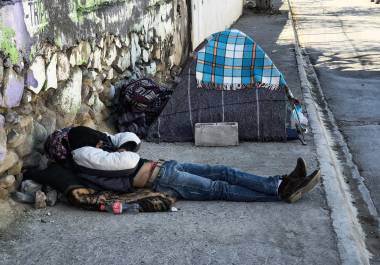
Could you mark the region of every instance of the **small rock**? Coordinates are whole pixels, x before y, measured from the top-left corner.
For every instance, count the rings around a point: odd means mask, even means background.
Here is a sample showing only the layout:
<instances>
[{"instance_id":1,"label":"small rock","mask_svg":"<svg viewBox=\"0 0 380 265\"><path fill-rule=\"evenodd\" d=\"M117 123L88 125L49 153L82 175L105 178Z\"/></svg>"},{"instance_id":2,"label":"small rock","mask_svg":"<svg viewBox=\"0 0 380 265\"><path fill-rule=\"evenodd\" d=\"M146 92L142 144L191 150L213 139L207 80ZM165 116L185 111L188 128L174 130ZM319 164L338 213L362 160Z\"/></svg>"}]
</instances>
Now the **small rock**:
<instances>
[{"instance_id":1,"label":"small rock","mask_svg":"<svg viewBox=\"0 0 380 265\"><path fill-rule=\"evenodd\" d=\"M152 62L150 65L145 67L145 71L147 75L151 75L153 76L155 75L157 71L157 67L155 62Z\"/></svg>"},{"instance_id":2,"label":"small rock","mask_svg":"<svg viewBox=\"0 0 380 265\"><path fill-rule=\"evenodd\" d=\"M51 58L51 60L49 64L46 69L46 78L47 82L46 89L52 88L56 89L58 85L57 80L57 55L58 54L54 53Z\"/></svg>"},{"instance_id":3,"label":"small rock","mask_svg":"<svg viewBox=\"0 0 380 265\"><path fill-rule=\"evenodd\" d=\"M85 80L83 83L81 91L82 102L86 102L88 100L90 92L94 90L93 88L93 84L92 82L88 82L88 80Z\"/></svg>"},{"instance_id":4,"label":"small rock","mask_svg":"<svg viewBox=\"0 0 380 265\"><path fill-rule=\"evenodd\" d=\"M8 57L4 59L3 64L5 68L11 68L12 67L12 63L9 57Z\"/></svg>"},{"instance_id":5,"label":"small rock","mask_svg":"<svg viewBox=\"0 0 380 265\"><path fill-rule=\"evenodd\" d=\"M117 56L117 51L116 46L113 42L107 49L105 55L103 59L103 63L108 66L111 66L115 60Z\"/></svg>"},{"instance_id":6,"label":"small rock","mask_svg":"<svg viewBox=\"0 0 380 265\"><path fill-rule=\"evenodd\" d=\"M31 104L29 103L25 103L27 104L23 104L21 108L19 110L21 114L25 115L29 115L33 112L33 108ZM27 92L29 92L28 90Z\"/></svg>"},{"instance_id":7,"label":"small rock","mask_svg":"<svg viewBox=\"0 0 380 265\"><path fill-rule=\"evenodd\" d=\"M97 46L102 49L104 46L104 37L100 38L99 42L98 42Z\"/></svg>"},{"instance_id":8,"label":"small rock","mask_svg":"<svg viewBox=\"0 0 380 265\"><path fill-rule=\"evenodd\" d=\"M82 123L80 123L80 125L88 127L93 129L97 129L97 125L93 122L95 121L89 120L86 121Z\"/></svg>"},{"instance_id":9,"label":"small rock","mask_svg":"<svg viewBox=\"0 0 380 265\"><path fill-rule=\"evenodd\" d=\"M16 180L14 176L12 175L8 175L2 178L0 178L0 188L3 188L7 189L13 186Z\"/></svg>"},{"instance_id":10,"label":"small rock","mask_svg":"<svg viewBox=\"0 0 380 265\"><path fill-rule=\"evenodd\" d=\"M8 194L9 194L8 190L0 187L0 199L3 200L7 199L8 198Z\"/></svg>"},{"instance_id":11,"label":"small rock","mask_svg":"<svg viewBox=\"0 0 380 265\"><path fill-rule=\"evenodd\" d=\"M120 73L124 72L131 64L131 57L130 52L126 49L122 49L118 57L115 61L112 66Z\"/></svg>"},{"instance_id":12,"label":"small rock","mask_svg":"<svg viewBox=\"0 0 380 265\"><path fill-rule=\"evenodd\" d=\"M48 134L44 126L37 122L34 122L33 128L33 132L32 132L35 142L35 148L39 151L43 152L43 146L48 136Z\"/></svg>"},{"instance_id":13,"label":"small rock","mask_svg":"<svg viewBox=\"0 0 380 265\"><path fill-rule=\"evenodd\" d=\"M89 94L88 98L89 99L85 100L85 103L89 106L93 106L95 104L96 96L97 93L95 91L91 91Z\"/></svg>"},{"instance_id":14,"label":"small rock","mask_svg":"<svg viewBox=\"0 0 380 265\"><path fill-rule=\"evenodd\" d=\"M105 43L106 47L109 47L114 41L114 35L106 33L105 38Z\"/></svg>"},{"instance_id":15,"label":"small rock","mask_svg":"<svg viewBox=\"0 0 380 265\"><path fill-rule=\"evenodd\" d=\"M0 84L2 84L4 71L3 60L0 56Z\"/></svg>"},{"instance_id":16,"label":"small rock","mask_svg":"<svg viewBox=\"0 0 380 265\"><path fill-rule=\"evenodd\" d=\"M5 122L5 117L4 116L0 114L0 128L4 128Z\"/></svg>"},{"instance_id":17,"label":"small rock","mask_svg":"<svg viewBox=\"0 0 380 265\"><path fill-rule=\"evenodd\" d=\"M26 86L38 87L36 86L38 86L38 82L35 78L31 69L28 69L27 72L26 79L26 83L25 81Z\"/></svg>"},{"instance_id":18,"label":"small rock","mask_svg":"<svg viewBox=\"0 0 380 265\"><path fill-rule=\"evenodd\" d=\"M88 63L91 53L91 45L86 41L81 41L78 46L72 49L69 61L70 61L70 65L74 67L75 66L85 65Z\"/></svg>"},{"instance_id":19,"label":"small rock","mask_svg":"<svg viewBox=\"0 0 380 265\"><path fill-rule=\"evenodd\" d=\"M32 180L23 180L21 184L21 192L24 192L22 193L33 195L38 191L42 189L42 185Z\"/></svg>"},{"instance_id":20,"label":"small rock","mask_svg":"<svg viewBox=\"0 0 380 265\"><path fill-rule=\"evenodd\" d=\"M30 131L32 127L33 123L33 117L29 116L19 116L18 126L19 124L22 128L26 128L25 129Z\"/></svg>"},{"instance_id":21,"label":"small rock","mask_svg":"<svg viewBox=\"0 0 380 265\"><path fill-rule=\"evenodd\" d=\"M47 212L47 216L51 216L51 213L49 212Z\"/></svg>"},{"instance_id":22,"label":"small rock","mask_svg":"<svg viewBox=\"0 0 380 265\"><path fill-rule=\"evenodd\" d=\"M24 89L24 77L20 75L19 75L11 68L9 68L5 71L2 91L3 99L1 103L0 101L0 106L3 107L7 108L11 108L19 106L21 101Z\"/></svg>"},{"instance_id":23,"label":"small rock","mask_svg":"<svg viewBox=\"0 0 380 265\"><path fill-rule=\"evenodd\" d=\"M141 33L140 31L139 37L139 41L143 44L145 41L145 31L144 27Z\"/></svg>"},{"instance_id":24,"label":"small rock","mask_svg":"<svg viewBox=\"0 0 380 265\"><path fill-rule=\"evenodd\" d=\"M41 125L46 129L48 135L49 135L54 132L54 131L56 127L56 113L46 108L46 110L42 115L42 117L40 121Z\"/></svg>"},{"instance_id":25,"label":"small rock","mask_svg":"<svg viewBox=\"0 0 380 265\"><path fill-rule=\"evenodd\" d=\"M27 136L24 129L23 129L19 126L16 127L11 129L7 135L7 146L10 148L15 148L17 147L25 142Z\"/></svg>"},{"instance_id":26,"label":"small rock","mask_svg":"<svg viewBox=\"0 0 380 265\"><path fill-rule=\"evenodd\" d=\"M142 52L142 58L145 63L148 63L149 61L149 51L145 49L143 49Z\"/></svg>"},{"instance_id":27,"label":"small rock","mask_svg":"<svg viewBox=\"0 0 380 265\"><path fill-rule=\"evenodd\" d=\"M41 53L44 54L45 57L47 61L50 61L53 55L57 50L57 47L48 43L45 43L41 49Z\"/></svg>"},{"instance_id":28,"label":"small rock","mask_svg":"<svg viewBox=\"0 0 380 265\"><path fill-rule=\"evenodd\" d=\"M128 79L132 77L132 75L133 75L131 71L127 70L123 72L120 76L120 78L124 79L124 78Z\"/></svg>"},{"instance_id":29,"label":"small rock","mask_svg":"<svg viewBox=\"0 0 380 265\"><path fill-rule=\"evenodd\" d=\"M34 140L32 135L27 135L27 136L23 144L18 146L15 150L19 157L24 157L32 153L34 149Z\"/></svg>"},{"instance_id":30,"label":"small rock","mask_svg":"<svg viewBox=\"0 0 380 265\"><path fill-rule=\"evenodd\" d=\"M23 62L21 62L17 65L13 65L13 69L17 74L21 75L23 70L24 66Z\"/></svg>"},{"instance_id":31,"label":"small rock","mask_svg":"<svg viewBox=\"0 0 380 265\"><path fill-rule=\"evenodd\" d=\"M63 116L68 114L75 115L79 109L81 104L81 98L82 76L82 70L78 67L73 70L73 74L71 78L62 89L57 90L54 96L49 99L49 105L57 110Z\"/></svg>"},{"instance_id":32,"label":"small rock","mask_svg":"<svg viewBox=\"0 0 380 265\"><path fill-rule=\"evenodd\" d=\"M78 124L82 124L87 122L87 121L91 120L91 117L89 113L90 109L90 107L85 104L82 104L81 107L76 116L76 121Z\"/></svg>"},{"instance_id":33,"label":"small rock","mask_svg":"<svg viewBox=\"0 0 380 265\"><path fill-rule=\"evenodd\" d=\"M58 198L58 194L56 190L52 189L53 190L48 191L46 195L47 199L46 200L47 205L50 206L54 206L56 203Z\"/></svg>"},{"instance_id":34,"label":"small rock","mask_svg":"<svg viewBox=\"0 0 380 265\"><path fill-rule=\"evenodd\" d=\"M40 209L45 208L47 207L46 200L47 199L45 193L39 190L35 193L35 203L34 205L36 209ZM42 222L42 219L41 220Z\"/></svg>"},{"instance_id":35,"label":"small rock","mask_svg":"<svg viewBox=\"0 0 380 265\"><path fill-rule=\"evenodd\" d=\"M7 135L5 129L2 127L0 127L0 162L1 162L5 159L7 151Z\"/></svg>"},{"instance_id":36,"label":"small rock","mask_svg":"<svg viewBox=\"0 0 380 265\"><path fill-rule=\"evenodd\" d=\"M100 100L98 95L96 94L94 94L95 100L94 98L94 103L92 107L92 111L93 109L96 115L101 113L105 108L105 107L104 103Z\"/></svg>"},{"instance_id":37,"label":"small rock","mask_svg":"<svg viewBox=\"0 0 380 265\"><path fill-rule=\"evenodd\" d=\"M23 161L21 160L19 160L14 166L9 169L8 169L7 173L13 175L17 176L16 177L17 182L19 179L18 177L22 170L23 165Z\"/></svg>"},{"instance_id":38,"label":"small rock","mask_svg":"<svg viewBox=\"0 0 380 265\"><path fill-rule=\"evenodd\" d=\"M153 43L154 41L154 29L149 29L146 35L146 42L149 43Z\"/></svg>"},{"instance_id":39,"label":"small rock","mask_svg":"<svg viewBox=\"0 0 380 265\"><path fill-rule=\"evenodd\" d=\"M58 81L64 81L68 79L70 75L70 65L69 61L67 57L64 53L58 53L57 58L57 77Z\"/></svg>"},{"instance_id":40,"label":"small rock","mask_svg":"<svg viewBox=\"0 0 380 265\"><path fill-rule=\"evenodd\" d=\"M12 167L17 163L18 159L19 159L17 154L13 151L11 151L9 150L5 156L4 160L0 163L0 175L4 173L6 171Z\"/></svg>"},{"instance_id":41,"label":"small rock","mask_svg":"<svg viewBox=\"0 0 380 265\"><path fill-rule=\"evenodd\" d=\"M21 192L15 191L17 192L12 192L11 195L12 199L18 202L25 203L34 203L35 201L34 193L33 195L32 195Z\"/></svg>"},{"instance_id":42,"label":"small rock","mask_svg":"<svg viewBox=\"0 0 380 265\"><path fill-rule=\"evenodd\" d=\"M94 70L85 70L87 71L83 71L83 84L86 80L95 81L98 75L98 73Z\"/></svg>"},{"instance_id":43,"label":"small rock","mask_svg":"<svg viewBox=\"0 0 380 265\"><path fill-rule=\"evenodd\" d=\"M47 223L48 221L44 219L39 220L42 222L40 223ZM40 207L42 208L46 208L46 206L44 207ZM35 208L37 208L36 206Z\"/></svg>"},{"instance_id":44,"label":"small rock","mask_svg":"<svg viewBox=\"0 0 380 265\"><path fill-rule=\"evenodd\" d=\"M21 102L23 106L24 105L30 103L32 100L32 92L28 91L25 91L23 94Z\"/></svg>"},{"instance_id":45,"label":"small rock","mask_svg":"<svg viewBox=\"0 0 380 265\"><path fill-rule=\"evenodd\" d=\"M41 56L37 56L32 64L29 69L32 73L34 78L37 82L37 84L36 86L30 85L29 84L28 89L32 91L36 94L37 94L40 92L44 85L46 80L45 63L44 58Z\"/></svg>"},{"instance_id":46,"label":"small rock","mask_svg":"<svg viewBox=\"0 0 380 265\"><path fill-rule=\"evenodd\" d=\"M106 80L111 80L114 78L115 72L114 74L114 70L112 67L107 73Z\"/></svg>"},{"instance_id":47,"label":"small rock","mask_svg":"<svg viewBox=\"0 0 380 265\"><path fill-rule=\"evenodd\" d=\"M124 46L128 47L130 44L130 40L128 35L123 35L122 37L121 35L121 40Z\"/></svg>"},{"instance_id":48,"label":"small rock","mask_svg":"<svg viewBox=\"0 0 380 265\"><path fill-rule=\"evenodd\" d=\"M117 48L122 48L122 45L120 39L117 37L115 37L114 41Z\"/></svg>"},{"instance_id":49,"label":"small rock","mask_svg":"<svg viewBox=\"0 0 380 265\"><path fill-rule=\"evenodd\" d=\"M100 95L100 99L104 102L106 106L112 106L113 104L113 100L115 96L116 91L115 87L111 84L109 83L105 83L104 85L104 89L102 93Z\"/></svg>"},{"instance_id":50,"label":"small rock","mask_svg":"<svg viewBox=\"0 0 380 265\"><path fill-rule=\"evenodd\" d=\"M140 57L141 55L141 48L139 45L139 38L137 34L133 33L131 36L131 63L133 68L134 66Z\"/></svg>"},{"instance_id":51,"label":"small rock","mask_svg":"<svg viewBox=\"0 0 380 265\"><path fill-rule=\"evenodd\" d=\"M102 66L101 62L102 54L102 50L99 48L95 48L95 50L92 56L92 58L89 65L89 68L96 69L100 72L102 71Z\"/></svg>"}]
</instances>

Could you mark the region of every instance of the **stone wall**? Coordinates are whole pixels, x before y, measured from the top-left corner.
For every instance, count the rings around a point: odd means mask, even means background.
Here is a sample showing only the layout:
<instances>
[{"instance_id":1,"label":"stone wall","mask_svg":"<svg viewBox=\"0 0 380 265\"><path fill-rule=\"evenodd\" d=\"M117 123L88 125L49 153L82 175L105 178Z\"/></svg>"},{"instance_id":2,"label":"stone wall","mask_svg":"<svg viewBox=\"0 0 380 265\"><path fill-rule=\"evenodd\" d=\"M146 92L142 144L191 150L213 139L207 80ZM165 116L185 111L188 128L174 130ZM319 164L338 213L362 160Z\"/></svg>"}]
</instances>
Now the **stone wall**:
<instances>
[{"instance_id":1,"label":"stone wall","mask_svg":"<svg viewBox=\"0 0 380 265\"><path fill-rule=\"evenodd\" d=\"M170 70L179 65L187 57L189 40L187 0L24 0L22 1L1 1L0 6L0 198L6 198L8 193L20 182L22 168L42 166L47 161L43 156L43 144L47 136L57 128L73 125L83 125L109 131L113 130L110 114L118 80L134 78L138 75L151 76L164 82L170 75Z\"/></svg>"}]
</instances>

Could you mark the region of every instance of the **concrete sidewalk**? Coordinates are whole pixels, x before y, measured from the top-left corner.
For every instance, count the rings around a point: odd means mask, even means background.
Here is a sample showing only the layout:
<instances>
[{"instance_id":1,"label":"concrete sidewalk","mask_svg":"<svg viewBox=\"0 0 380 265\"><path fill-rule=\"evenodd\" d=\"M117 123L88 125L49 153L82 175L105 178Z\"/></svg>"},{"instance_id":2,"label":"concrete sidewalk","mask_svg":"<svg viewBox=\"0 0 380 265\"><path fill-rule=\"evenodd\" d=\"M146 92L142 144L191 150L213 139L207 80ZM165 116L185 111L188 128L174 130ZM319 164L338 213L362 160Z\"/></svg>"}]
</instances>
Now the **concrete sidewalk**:
<instances>
[{"instance_id":1,"label":"concrete sidewalk","mask_svg":"<svg viewBox=\"0 0 380 265\"><path fill-rule=\"evenodd\" d=\"M179 212L113 216L111 214L83 211L61 204L55 207L42 210L30 210L20 219L9 227L8 231L0 237L0 264L177 264L340 264L335 234L332 228L330 214L326 204L323 190L320 186L294 205L281 202L270 203L194 202L177 202ZM144 143L141 152L142 157L151 158L175 159L182 161L229 165L258 174L266 175L285 174L292 170L299 156L305 157L310 169L318 166L311 134L307 138L309 145L303 147L299 142L279 143L242 143L239 147L225 148L197 148L190 144L158 144ZM294 44L293 33L288 17L288 8L283 4L280 15L260 15L246 14L233 26L252 36L268 53L279 69L285 73L287 82L296 96L301 97L301 93L294 53Z\"/></svg>"}]
</instances>

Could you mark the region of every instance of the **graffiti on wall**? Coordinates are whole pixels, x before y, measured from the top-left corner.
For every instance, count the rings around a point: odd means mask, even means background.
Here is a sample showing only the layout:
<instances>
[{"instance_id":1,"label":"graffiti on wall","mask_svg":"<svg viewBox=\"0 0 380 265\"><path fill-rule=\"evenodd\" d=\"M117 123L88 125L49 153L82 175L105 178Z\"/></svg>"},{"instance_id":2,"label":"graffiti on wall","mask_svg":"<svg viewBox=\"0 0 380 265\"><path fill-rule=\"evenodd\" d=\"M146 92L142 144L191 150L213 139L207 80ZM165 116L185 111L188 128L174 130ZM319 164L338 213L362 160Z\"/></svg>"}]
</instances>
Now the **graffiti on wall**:
<instances>
[{"instance_id":1,"label":"graffiti on wall","mask_svg":"<svg viewBox=\"0 0 380 265\"><path fill-rule=\"evenodd\" d=\"M47 26L48 22L48 14L45 10L43 1L41 0L24 0L23 3L24 17L24 21L26 25L28 31L31 36L32 36L44 29Z\"/></svg>"}]
</instances>

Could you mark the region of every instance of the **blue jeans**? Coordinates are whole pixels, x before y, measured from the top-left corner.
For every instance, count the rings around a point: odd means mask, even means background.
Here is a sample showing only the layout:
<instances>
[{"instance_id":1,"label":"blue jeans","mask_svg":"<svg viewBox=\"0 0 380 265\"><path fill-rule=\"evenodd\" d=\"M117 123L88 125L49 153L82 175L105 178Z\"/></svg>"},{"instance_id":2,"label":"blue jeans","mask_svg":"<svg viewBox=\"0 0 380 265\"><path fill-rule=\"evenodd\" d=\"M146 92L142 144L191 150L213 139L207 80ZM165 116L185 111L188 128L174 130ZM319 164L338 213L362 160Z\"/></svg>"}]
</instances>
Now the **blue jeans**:
<instances>
[{"instance_id":1,"label":"blue jeans","mask_svg":"<svg viewBox=\"0 0 380 265\"><path fill-rule=\"evenodd\" d=\"M165 192L179 199L192 200L216 200L239 201L247 202L256 201L275 201L279 200L278 191L278 186L281 176L265 177L259 176L240 171L233 168L221 165L214 166L203 164L180 163L176 161L172 160L164 163L161 168L160 172L153 185L154 190L160 192Z\"/></svg>"}]
</instances>

